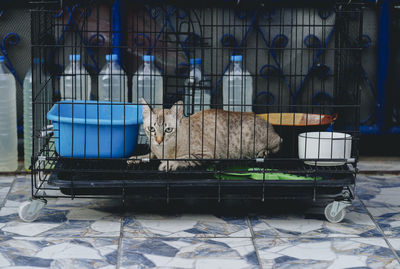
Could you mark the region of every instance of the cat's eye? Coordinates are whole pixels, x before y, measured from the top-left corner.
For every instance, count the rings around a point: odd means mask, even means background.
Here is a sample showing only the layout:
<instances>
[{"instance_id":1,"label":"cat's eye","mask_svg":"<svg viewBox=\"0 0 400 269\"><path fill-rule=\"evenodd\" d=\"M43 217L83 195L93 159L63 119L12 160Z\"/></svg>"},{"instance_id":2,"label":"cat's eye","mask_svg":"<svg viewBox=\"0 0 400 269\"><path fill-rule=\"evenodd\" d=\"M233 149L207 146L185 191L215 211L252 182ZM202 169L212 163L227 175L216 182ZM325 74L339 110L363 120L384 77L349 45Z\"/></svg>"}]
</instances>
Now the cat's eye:
<instances>
[{"instance_id":1,"label":"cat's eye","mask_svg":"<svg viewBox=\"0 0 400 269\"><path fill-rule=\"evenodd\" d=\"M171 133L173 130L173 128L169 127L165 129L166 134L167 133Z\"/></svg>"},{"instance_id":2,"label":"cat's eye","mask_svg":"<svg viewBox=\"0 0 400 269\"><path fill-rule=\"evenodd\" d=\"M155 128L151 126L149 127L148 128L149 133L150 132L154 132L155 130Z\"/></svg>"}]
</instances>

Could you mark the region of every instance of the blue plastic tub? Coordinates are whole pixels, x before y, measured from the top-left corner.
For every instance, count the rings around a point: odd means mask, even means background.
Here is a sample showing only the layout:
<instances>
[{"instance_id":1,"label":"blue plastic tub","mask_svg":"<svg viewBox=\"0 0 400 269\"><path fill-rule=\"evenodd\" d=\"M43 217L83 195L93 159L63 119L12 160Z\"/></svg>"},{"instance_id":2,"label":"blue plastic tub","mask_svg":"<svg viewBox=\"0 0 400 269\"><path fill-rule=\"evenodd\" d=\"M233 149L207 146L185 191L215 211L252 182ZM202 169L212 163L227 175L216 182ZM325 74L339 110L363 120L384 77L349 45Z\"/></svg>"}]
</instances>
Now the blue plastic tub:
<instances>
[{"instance_id":1,"label":"blue plastic tub","mask_svg":"<svg viewBox=\"0 0 400 269\"><path fill-rule=\"evenodd\" d=\"M86 101L69 101L57 102L47 114L47 118L52 121L54 130L55 142L55 147L58 154L64 157L85 158L121 158L131 156L135 149L137 141L138 128L142 121L142 106L124 103L110 102Z\"/></svg>"}]
</instances>

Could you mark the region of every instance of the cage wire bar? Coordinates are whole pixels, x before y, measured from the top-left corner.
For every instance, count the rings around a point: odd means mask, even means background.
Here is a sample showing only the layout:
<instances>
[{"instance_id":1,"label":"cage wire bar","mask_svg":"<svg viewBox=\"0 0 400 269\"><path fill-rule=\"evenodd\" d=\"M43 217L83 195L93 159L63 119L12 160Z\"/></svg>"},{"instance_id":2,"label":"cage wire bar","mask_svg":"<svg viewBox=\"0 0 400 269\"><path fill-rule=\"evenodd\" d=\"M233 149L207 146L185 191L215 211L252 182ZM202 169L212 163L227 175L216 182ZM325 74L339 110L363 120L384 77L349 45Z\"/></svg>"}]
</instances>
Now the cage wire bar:
<instances>
[{"instance_id":1,"label":"cage wire bar","mask_svg":"<svg viewBox=\"0 0 400 269\"><path fill-rule=\"evenodd\" d=\"M360 98L359 90L362 31L362 1L317 1L310 5L304 4L242 1L238 4L229 2L215 3L213 7L204 7L200 3L119 1L122 25L114 27L117 20L112 1L64 1L63 6L57 0L34 4L31 12L32 26L32 56L45 59L42 64L48 76L40 78L40 66L33 65L33 92L32 103L34 119L32 169L32 194L33 198L78 197L116 198L124 200L127 195L143 195L156 199L183 199L188 196L201 199L254 199L261 200L277 198L300 199L317 199L327 196L336 201L349 201L354 197L353 190L357 169L359 134ZM161 95L151 90L147 101L154 113L160 107L159 114L150 113L148 133L152 133L156 123L167 124L167 117L175 117L171 133L177 132L181 105L177 101L191 100L189 113L183 117L188 123L187 138L178 142L179 135L168 143L164 140L159 146L161 157L153 159L155 135L149 140L138 127L133 136L127 137L129 119L139 120L147 107L139 101L139 80L133 79L142 65L144 55L154 56L154 67L150 73L150 89L154 89L158 77L161 81L162 102L155 102ZM299 158L298 145L299 132L332 131L351 134L351 157L331 157L329 161L339 163L334 166L317 166L318 158L307 159L309 165ZM105 103L99 100L99 73L105 63L104 55L117 52L126 77L121 73L111 75L110 80L127 81L119 84L118 90L129 99ZM200 112L187 118L194 110L194 97L185 83L191 72L190 59L200 58L203 80L199 87L202 92L211 92L210 113L206 103L199 104ZM242 55L242 66L249 72L241 74L241 103L224 102L224 87L230 89L229 80L224 80L233 64L230 58L236 55ZM256 131L260 123L260 115L274 127L268 127L267 136L276 131L283 140L278 151L274 153L268 140L266 154L258 157L255 150L261 138ZM61 127L55 128L54 120L63 121L63 105L72 109L71 115L72 135L63 137ZM113 117L117 110L122 112L122 132L125 136L117 141L122 148L121 156L115 157L114 130L118 120ZM62 100L68 76L72 77L73 99L81 93L87 97L78 107L77 100ZM105 105L110 124L108 131L112 143L102 144L101 137L102 115ZM69 54L80 54L83 68L66 75ZM224 154L218 152L217 132L223 132L226 145ZM279 174L310 178L309 180L279 180ZM95 156L89 154L87 145L95 140L98 146ZM139 138L134 153L128 152L126 145L135 140L136 134ZM188 156L178 156L177 152L186 142L189 148ZM92 117L94 121L95 136L88 136ZM251 134L251 147L243 138L249 130ZM69 154L60 154L65 143L69 143ZM200 134L190 131L193 123L199 126ZM84 118L78 118L73 110L82 109ZM108 148L107 157L101 157L100 148ZM317 139L318 149L325 139L319 135ZM166 151L175 149L175 157L167 156ZM47 115L51 109L56 117L51 121ZM163 129L162 136L167 140L169 129ZM196 142L201 149L191 155L191 147L196 149ZM83 133L75 133L79 121ZM299 114L304 115L302 124L297 123ZM206 152L210 143L213 153ZM228 106L239 113L225 110ZM250 95L250 102L245 100L246 94ZM211 121L215 128L205 125ZM77 156L80 146L84 152ZM79 145L74 144L74 139L81 141ZM134 115L128 113L132 109L136 109ZM211 128L215 135L206 133ZM252 82L246 85L246 76ZM122 37L115 42L115 35Z\"/></svg>"}]
</instances>

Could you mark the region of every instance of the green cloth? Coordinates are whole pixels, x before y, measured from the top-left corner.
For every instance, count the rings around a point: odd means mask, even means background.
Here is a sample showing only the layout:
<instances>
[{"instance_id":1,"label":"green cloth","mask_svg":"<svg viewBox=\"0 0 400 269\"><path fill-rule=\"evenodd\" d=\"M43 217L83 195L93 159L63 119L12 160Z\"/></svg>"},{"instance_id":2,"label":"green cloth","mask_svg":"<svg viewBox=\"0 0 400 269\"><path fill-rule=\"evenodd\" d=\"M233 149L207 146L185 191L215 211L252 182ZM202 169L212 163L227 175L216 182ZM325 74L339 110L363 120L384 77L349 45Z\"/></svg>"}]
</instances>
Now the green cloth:
<instances>
[{"instance_id":1,"label":"green cloth","mask_svg":"<svg viewBox=\"0 0 400 269\"><path fill-rule=\"evenodd\" d=\"M274 172L274 170L269 169L265 169L266 173L263 173L264 169L262 168L247 168L242 169L236 168L233 170L243 171L247 170L249 172L243 172L239 173L235 172L221 173L216 173L215 176L217 179L226 180L244 180L248 179L259 180L312 180L322 180L322 177L308 177L297 175L286 173L278 172Z\"/></svg>"}]
</instances>

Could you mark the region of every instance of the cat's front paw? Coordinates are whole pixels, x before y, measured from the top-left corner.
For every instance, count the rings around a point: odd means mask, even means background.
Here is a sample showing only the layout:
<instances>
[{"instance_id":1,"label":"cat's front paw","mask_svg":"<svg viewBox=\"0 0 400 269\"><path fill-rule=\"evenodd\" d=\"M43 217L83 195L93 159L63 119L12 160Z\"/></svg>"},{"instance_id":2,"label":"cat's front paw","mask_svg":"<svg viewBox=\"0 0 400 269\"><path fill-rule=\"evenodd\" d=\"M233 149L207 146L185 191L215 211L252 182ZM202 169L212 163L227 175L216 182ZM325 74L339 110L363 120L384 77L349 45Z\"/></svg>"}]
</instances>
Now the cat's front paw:
<instances>
[{"instance_id":1,"label":"cat's front paw","mask_svg":"<svg viewBox=\"0 0 400 269\"><path fill-rule=\"evenodd\" d=\"M269 150L264 150L260 151L257 155L257 158L264 158L268 157L270 153Z\"/></svg>"},{"instance_id":2,"label":"cat's front paw","mask_svg":"<svg viewBox=\"0 0 400 269\"><path fill-rule=\"evenodd\" d=\"M139 165L142 161L142 160L137 158L137 156L132 156L134 157L130 157L127 161L128 166L130 166Z\"/></svg>"},{"instance_id":3,"label":"cat's front paw","mask_svg":"<svg viewBox=\"0 0 400 269\"><path fill-rule=\"evenodd\" d=\"M166 161L162 161L160 165L159 166L158 170L161 171L169 171L167 170L168 166Z\"/></svg>"},{"instance_id":4,"label":"cat's front paw","mask_svg":"<svg viewBox=\"0 0 400 269\"><path fill-rule=\"evenodd\" d=\"M159 167L159 171L175 171L179 168L181 168L186 167L182 164L185 162L174 161L172 161L166 162L168 161L162 161Z\"/></svg>"}]
</instances>

